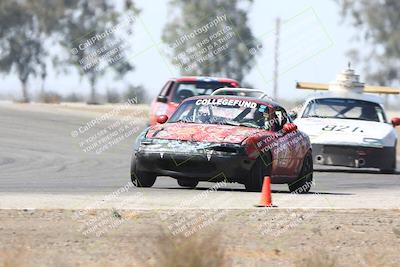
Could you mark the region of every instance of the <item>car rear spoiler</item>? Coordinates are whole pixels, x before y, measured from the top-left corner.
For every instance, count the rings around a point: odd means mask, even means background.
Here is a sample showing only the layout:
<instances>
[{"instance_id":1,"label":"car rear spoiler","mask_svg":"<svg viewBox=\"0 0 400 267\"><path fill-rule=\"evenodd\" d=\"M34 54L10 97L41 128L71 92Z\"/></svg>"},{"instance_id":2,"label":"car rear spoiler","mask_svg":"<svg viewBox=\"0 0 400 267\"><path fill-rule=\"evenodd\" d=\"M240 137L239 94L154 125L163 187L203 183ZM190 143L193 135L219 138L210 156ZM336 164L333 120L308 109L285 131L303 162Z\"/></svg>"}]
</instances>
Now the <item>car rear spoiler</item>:
<instances>
[{"instance_id":1,"label":"car rear spoiler","mask_svg":"<svg viewBox=\"0 0 400 267\"><path fill-rule=\"evenodd\" d=\"M400 94L400 88L387 87L381 86L373 86L365 85L363 91L363 92L368 93L389 94ZM297 82L296 84L296 88L298 89L321 90L325 91L329 90L329 84L322 83L304 82Z\"/></svg>"}]
</instances>

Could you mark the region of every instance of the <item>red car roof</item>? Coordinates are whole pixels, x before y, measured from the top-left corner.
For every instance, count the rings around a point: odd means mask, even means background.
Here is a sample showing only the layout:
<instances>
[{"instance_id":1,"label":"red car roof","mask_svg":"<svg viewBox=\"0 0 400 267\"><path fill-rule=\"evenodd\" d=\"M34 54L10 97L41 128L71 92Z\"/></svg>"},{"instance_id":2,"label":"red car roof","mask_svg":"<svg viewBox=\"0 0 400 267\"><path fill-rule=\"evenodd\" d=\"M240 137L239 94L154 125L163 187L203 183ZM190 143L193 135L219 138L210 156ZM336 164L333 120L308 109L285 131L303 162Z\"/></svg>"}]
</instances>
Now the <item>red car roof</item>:
<instances>
[{"instance_id":1,"label":"red car roof","mask_svg":"<svg viewBox=\"0 0 400 267\"><path fill-rule=\"evenodd\" d=\"M211 81L209 82L214 81L218 82L229 83L233 82L234 83L239 84L238 81L234 80L234 79L218 77L213 77L195 76L182 76L184 77L173 78L171 79L178 82L193 81L206 81L204 82Z\"/></svg>"}]
</instances>

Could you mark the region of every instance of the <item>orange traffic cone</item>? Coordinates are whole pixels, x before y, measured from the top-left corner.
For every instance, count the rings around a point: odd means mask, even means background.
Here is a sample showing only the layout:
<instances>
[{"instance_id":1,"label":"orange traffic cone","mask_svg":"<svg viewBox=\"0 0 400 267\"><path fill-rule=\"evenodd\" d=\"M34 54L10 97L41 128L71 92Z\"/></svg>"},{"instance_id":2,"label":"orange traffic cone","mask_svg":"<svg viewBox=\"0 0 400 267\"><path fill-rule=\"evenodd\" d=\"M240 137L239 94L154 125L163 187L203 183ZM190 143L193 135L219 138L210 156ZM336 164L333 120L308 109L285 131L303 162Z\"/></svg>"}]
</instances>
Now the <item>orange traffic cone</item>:
<instances>
[{"instance_id":1,"label":"orange traffic cone","mask_svg":"<svg viewBox=\"0 0 400 267\"><path fill-rule=\"evenodd\" d=\"M255 207L277 207L272 204L271 188L270 183L271 185L271 180L269 176L265 176L264 179L262 189L260 203Z\"/></svg>"}]
</instances>

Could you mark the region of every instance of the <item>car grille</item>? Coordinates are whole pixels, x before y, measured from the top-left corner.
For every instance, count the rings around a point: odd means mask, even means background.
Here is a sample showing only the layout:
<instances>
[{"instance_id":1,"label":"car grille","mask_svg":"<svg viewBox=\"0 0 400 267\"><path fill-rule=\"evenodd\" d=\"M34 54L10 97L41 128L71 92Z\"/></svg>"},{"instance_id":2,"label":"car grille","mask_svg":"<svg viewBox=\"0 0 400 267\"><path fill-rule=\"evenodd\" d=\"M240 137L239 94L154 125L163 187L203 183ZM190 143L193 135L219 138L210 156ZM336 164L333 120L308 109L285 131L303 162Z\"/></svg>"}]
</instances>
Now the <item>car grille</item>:
<instances>
[{"instance_id":1,"label":"car grille","mask_svg":"<svg viewBox=\"0 0 400 267\"><path fill-rule=\"evenodd\" d=\"M342 146L324 145L323 148L323 153L329 154L340 155L368 155L381 150L380 148L361 147L359 146Z\"/></svg>"},{"instance_id":2,"label":"car grille","mask_svg":"<svg viewBox=\"0 0 400 267\"><path fill-rule=\"evenodd\" d=\"M157 166L162 169L173 171L184 172L190 172L207 173L212 172L216 170L216 167L214 163L202 160L202 161L195 160L195 158L189 158L186 160L161 159L157 160Z\"/></svg>"}]
</instances>

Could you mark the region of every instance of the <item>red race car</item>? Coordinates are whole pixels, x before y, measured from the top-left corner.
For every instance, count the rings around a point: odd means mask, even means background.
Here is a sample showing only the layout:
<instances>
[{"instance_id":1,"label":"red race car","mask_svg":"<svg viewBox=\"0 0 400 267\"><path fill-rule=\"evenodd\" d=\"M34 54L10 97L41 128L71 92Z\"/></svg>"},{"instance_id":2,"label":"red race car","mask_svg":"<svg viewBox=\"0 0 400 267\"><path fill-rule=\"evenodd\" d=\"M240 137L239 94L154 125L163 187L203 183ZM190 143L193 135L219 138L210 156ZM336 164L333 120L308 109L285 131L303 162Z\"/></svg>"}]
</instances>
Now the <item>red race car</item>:
<instances>
[{"instance_id":1,"label":"red race car","mask_svg":"<svg viewBox=\"0 0 400 267\"><path fill-rule=\"evenodd\" d=\"M154 101L152 102L150 116L150 125L155 125L157 116L162 115L170 116L176 109L179 104L185 99L192 96L209 95L217 89L225 87L238 87L239 83L235 80L226 78L200 77L181 77L179 78L174 78L167 81Z\"/></svg>"},{"instance_id":2,"label":"red race car","mask_svg":"<svg viewBox=\"0 0 400 267\"><path fill-rule=\"evenodd\" d=\"M286 110L259 91L248 89L218 89L213 95L192 97L183 101L169 119L166 115L161 115L156 119L159 124L148 128L138 136L134 148L131 165L131 180L138 187L151 187L156 180L156 176L170 176L177 179L179 185L193 188L201 181L218 182L222 181L243 183L248 191L261 191L264 176L271 176L272 183L288 184L290 192L304 193L309 191L312 184L313 174L313 161L310 141L307 135L300 131L287 115Z\"/></svg>"}]
</instances>

